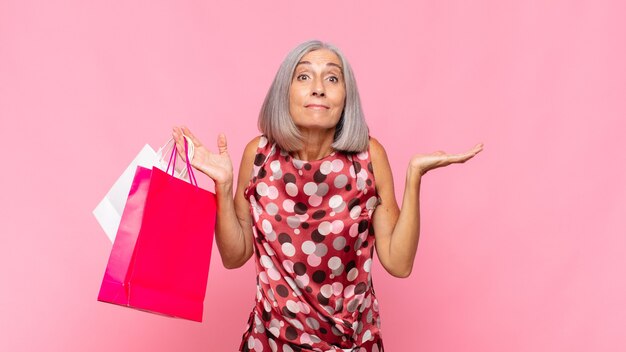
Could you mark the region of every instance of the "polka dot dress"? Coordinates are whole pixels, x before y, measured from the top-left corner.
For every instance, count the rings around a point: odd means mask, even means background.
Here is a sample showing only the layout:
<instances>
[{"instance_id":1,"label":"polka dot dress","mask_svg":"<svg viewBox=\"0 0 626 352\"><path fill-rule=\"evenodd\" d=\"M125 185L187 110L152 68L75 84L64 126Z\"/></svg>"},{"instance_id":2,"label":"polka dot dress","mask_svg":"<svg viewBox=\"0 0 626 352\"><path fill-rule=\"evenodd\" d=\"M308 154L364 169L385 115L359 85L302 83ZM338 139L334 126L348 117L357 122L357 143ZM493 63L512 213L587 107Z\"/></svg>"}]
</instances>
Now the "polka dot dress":
<instances>
[{"instance_id":1,"label":"polka dot dress","mask_svg":"<svg viewBox=\"0 0 626 352\"><path fill-rule=\"evenodd\" d=\"M378 304L372 284L371 271L374 240L371 217L378 201L369 153L350 154L335 152L320 160L304 161L295 159L262 136L254 162L254 175L245 191L245 197L249 200L253 219L254 250L257 273L257 290L255 306L250 316L240 347L240 351L332 351L383 352Z\"/></svg>"}]
</instances>

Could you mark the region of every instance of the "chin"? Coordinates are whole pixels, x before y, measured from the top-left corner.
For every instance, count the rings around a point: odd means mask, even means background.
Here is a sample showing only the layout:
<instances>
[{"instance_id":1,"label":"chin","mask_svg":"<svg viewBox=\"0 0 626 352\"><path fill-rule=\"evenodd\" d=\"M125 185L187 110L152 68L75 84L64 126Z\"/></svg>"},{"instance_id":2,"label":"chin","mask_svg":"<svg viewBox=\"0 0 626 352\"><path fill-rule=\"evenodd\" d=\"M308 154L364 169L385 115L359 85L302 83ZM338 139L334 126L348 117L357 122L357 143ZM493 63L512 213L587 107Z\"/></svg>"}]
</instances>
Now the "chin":
<instances>
[{"instance_id":1,"label":"chin","mask_svg":"<svg viewBox=\"0 0 626 352\"><path fill-rule=\"evenodd\" d=\"M297 127L301 129L316 129L325 130L337 128L336 127L339 121L339 119L334 120L330 122L327 118L325 121L314 121L317 120L313 117L307 120L307 121L303 123L299 123L294 121Z\"/></svg>"},{"instance_id":2,"label":"chin","mask_svg":"<svg viewBox=\"0 0 626 352\"><path fill-rule=\"evenodd\" d=\"M304 129L313 130L328 130L335 129L337 125L338 124L296 124L296 125L300 130Z\"/></svg>"}]
</instances>

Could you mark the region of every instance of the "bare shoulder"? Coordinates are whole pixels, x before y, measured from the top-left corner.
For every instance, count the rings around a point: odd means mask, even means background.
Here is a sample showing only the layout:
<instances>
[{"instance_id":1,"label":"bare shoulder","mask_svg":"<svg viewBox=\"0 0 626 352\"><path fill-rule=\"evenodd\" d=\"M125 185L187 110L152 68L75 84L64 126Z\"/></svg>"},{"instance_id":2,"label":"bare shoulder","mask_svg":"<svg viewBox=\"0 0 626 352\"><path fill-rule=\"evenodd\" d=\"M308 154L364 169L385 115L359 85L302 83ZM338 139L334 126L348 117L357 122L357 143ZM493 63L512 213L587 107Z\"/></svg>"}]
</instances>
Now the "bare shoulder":
<instances>
[{"instance_id":1,"label":"bare shoulder","mask_svg":"<svg viewBox=\"0 0 626 352\"><path fill-rule=\"evenodd\" d=\"M370 137L369 150L372 163L375 170L377 165L382 165L383 167L388 164L387 154L382 144L374 137Z\"/></svg>"},{"instance_id":2,"label":"bare shoulder","mask_svg":"<svg viewBox=\"0 0 626 352\"><path fill-rule=\"evenodd\" d=\"M390 202L392 199L395 203L395 198L393 198L393 179L391 167L385 150L381 143L376 139L370 136L370 156L377 190L384 200L389 197L385 202Z\"/></svg>"},{"instance_id":3,"label":"bare shoulder","mask_svg":"<svg viewBox=\"0 0 626 352\"><path fill-rule=\"evenodd\" d=\"M240 187L246 184L250 177L252 173L254 161L261 137L262 136L257 136L247 143L242 155L241 162L239 170L239 185Z\"/></svg>"},{"instance_id":4,"label":"bare shoulder","mask_svg":"<svg viewBox=\"0 0 626 352\"><path fill-rule=\"evenodd\" d=\"M249 142L247 144L243 152L240 168L252 168L252 164L253 162L262 136L256 136Z\"/></svg>"},{"instance_id":5,"label":"bare shoulder","mask_svg":"<svg viewBox=\"0 0 626 352\"><path fill-rule=\"evenodd\" d=\"M244 150L244 157L247 156L256 154L256 151L259 145L260 140L263 136L256 136L247 144Z\"/></svg>"}]
</instances>

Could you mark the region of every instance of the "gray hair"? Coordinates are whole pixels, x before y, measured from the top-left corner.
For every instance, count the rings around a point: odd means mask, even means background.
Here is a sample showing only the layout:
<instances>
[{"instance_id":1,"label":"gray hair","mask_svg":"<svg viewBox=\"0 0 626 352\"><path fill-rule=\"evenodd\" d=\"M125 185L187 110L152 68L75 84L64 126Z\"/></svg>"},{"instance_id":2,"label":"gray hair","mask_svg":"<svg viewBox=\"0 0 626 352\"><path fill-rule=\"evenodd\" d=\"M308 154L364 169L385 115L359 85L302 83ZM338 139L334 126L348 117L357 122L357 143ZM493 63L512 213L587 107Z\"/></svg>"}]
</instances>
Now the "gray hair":
<instances>
[{"instance_id":1,"label":"gray hair","mask_svg":"<svg viewBox=\"0 0 626 352\"><path fill-rule=\"evenodd\" d=\"M369 131L365 120L355 79L351 67L340 50L333 45L316 40L312 40L300 44L290 52L282 63L266 96L259 115L258 126L261 132L267 137L270 142L276 142L282 150L295 151L302 148L301 134L292 119L289 112L289 92L295 69L302 57L309 52L324 48L334 52L341 61L343 68L343 73L346 95L344 108L336 128L334 139L332 146L335 150L355 153L367 150L369 143Z\"/></svg>"}]
</instances>

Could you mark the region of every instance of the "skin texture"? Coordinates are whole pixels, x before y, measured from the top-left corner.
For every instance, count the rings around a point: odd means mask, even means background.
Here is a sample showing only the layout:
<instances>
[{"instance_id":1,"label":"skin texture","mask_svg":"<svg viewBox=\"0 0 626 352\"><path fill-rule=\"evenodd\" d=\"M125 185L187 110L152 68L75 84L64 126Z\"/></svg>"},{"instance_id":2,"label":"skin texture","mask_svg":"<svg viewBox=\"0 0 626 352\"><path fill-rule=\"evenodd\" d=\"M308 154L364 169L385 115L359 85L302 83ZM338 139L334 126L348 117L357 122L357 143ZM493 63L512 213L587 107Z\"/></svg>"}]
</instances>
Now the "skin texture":
<instances>
[{"instance_id":1,"label":"skin texture","mask_svg":"<svg viewBox=\"0 0 626 352\"><path fill-rule=\"evenodd\" d=\"M340 119L345 103L345 86L340 59L331 51L326 49L321 49L305 54L296 67L291 84L289 93L290 107L290 114L303 137L304 149L293 154L299 160L314 160L319 159L331 153L335 128Z\"/></svg>"},{"instance_id":2,"label":"skin texture","mask_svg":"<svg viewBox=\"0 0 626 352\"><path fill-rule=\"evenodd\" d=\"M442 151L426 154L416 154L410 160L407 168L402 207L399 207L395 197L392 173L386 153L382 145L376 139L370 138L370 152L377 190L381 201L373 215L373 223L376 239L375 243L377 256L387 272L396 277L408 277L412 269L420 236L420 222L419 199L421 179L430 170L456 163L463 163L472 158L483 149L483 144L478 144L468 151L460 154L448 154ZM231 159L228 153L226 137L222 134L218 135L217 151L210 151L185 127L174 127L172 134L176 142L179 153L184 156L183 134L191 138L195 147L195 154L191 165L213 179L216 187L217 205L216 241L225 268L237 268L245 264L253 253L252 219L249 210L249 204L243 194L252 174L254 157L260 136L249 142L243 153L235 193L233 198L233 169ZM289 95L290 101L290 113L303 138L303 148L291 154L301 160L318 160L331 153L335 130L345 103L345 88L340 60L333 52L326 49L319 49L305 54L293 74Z\"/></svg>"}]
</instances>

